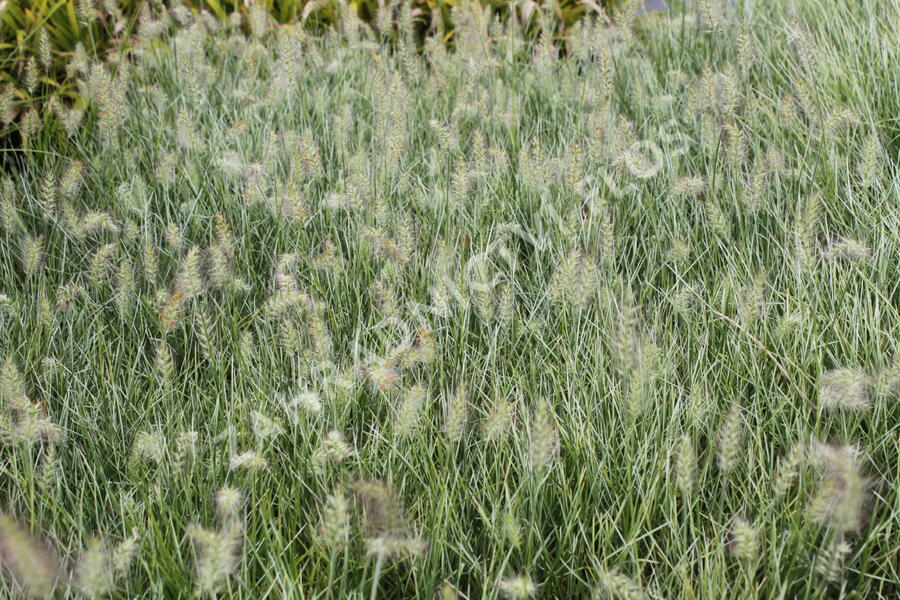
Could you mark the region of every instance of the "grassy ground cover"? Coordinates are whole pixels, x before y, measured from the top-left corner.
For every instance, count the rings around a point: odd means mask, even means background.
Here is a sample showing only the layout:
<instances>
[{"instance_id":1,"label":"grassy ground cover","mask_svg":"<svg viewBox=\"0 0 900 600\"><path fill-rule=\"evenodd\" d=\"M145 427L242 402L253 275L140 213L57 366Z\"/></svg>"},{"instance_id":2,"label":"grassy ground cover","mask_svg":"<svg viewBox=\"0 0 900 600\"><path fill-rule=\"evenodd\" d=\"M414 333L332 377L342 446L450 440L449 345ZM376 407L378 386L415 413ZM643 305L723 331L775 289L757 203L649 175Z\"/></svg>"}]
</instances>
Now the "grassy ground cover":
<instances>
[{"instance_id":1,"label":"grassy ground cover","mask_svg":"<svg viewBox=\"0 0 900 600\"><path fill-rule=\"evenodd\" d=\"M804 0L719 10L714 2L671 15L581 22L560 54L552 16L533 50L516 22L497 22L476 5L456 11L453 49L432 39L418 52L410 29L401 25L391 45L351 15L321 37L291 26L250 30L185 12L164 23L151 13L138 27L140 43L128 59L74 65L87 108L60 107L58 117L25 122L23 159L0 182L0 458L0 595L6 597L223 598L892 598L898 593L898 455L900 199L898 192L898 50L889 30L900 18L900 4Z\"/></svg>"}]
</instances>

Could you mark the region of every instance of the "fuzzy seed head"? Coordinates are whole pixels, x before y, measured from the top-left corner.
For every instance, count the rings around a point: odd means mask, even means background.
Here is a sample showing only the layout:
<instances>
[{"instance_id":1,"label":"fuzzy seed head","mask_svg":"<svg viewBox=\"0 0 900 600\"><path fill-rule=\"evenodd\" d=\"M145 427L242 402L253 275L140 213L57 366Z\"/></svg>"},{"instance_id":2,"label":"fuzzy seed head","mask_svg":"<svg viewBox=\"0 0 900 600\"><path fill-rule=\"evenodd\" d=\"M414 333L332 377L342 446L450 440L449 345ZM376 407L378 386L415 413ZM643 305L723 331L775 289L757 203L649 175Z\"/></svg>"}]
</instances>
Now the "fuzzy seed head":
<instances>
[{"instance_id":1,"label":"fuzzy seed head","mask_svg":"<svg viewBox=\"0 0 900 600\"><path fill-rule=\"evenodd\" d=\"M859 369L847 368L839 368L824 372L820 378L819 391L819 404L824 408L834 410L846 410L851 411L864 410L870 406L867 390L869 383L869 377Z\"/></svg>"},{"instance_id":2,"label":"fuzzy seed head","mask_svg":"<svg viewBox=\"0 0 900 600\"><path fill-rule=\"evenodd\" d=\"M50 596L57 582L59 562L44 543L31 535L14 519L8 515L0 513L0 562L31 598L45 598Z\"/></svg>"},{"instance_id":3,"label":"fuzzy seed head","mask_svg":"<svg viewBox=\"0 0 900 600\"><path fill-rule=\"evenodd\" d=\"M231 519L219 530L214 530L195 525L189 526L186 533L193 544L195 555L195 572L197 592L201 596L205 595L214 596L218 594L239 566L243 539L243 524L238 519Z\"/></svg>"},{"instance_id":4,"label":"fuzzy seed head","mask_svg":"<svg viewBox=\"0 0 900 600\"><path fill-rule=\"evenodd\" d=\"M115 573L111 564L111 554L106 544L98 539L90 539L87 548L80 554L75 570L75 579L77 588L88 598L94 598L102 596L112 591L115 585Z\"/></svg>"},{"instance_id":5,"label":"fuzzy seed head","mask_svg":"<svg viewBox=\"0 0 900 600\"><path fill-rule=\"evenodd\" d=\"M853 263L866 262L871 256L871 252L868 246L864 242L851 238L843 237L834 241L825 252L826 258L833 260L842 260Z\"/></svg>"},{"instance_id":6,"label":"fuzzy seed head","mask_svg":"<svg viewBox=\"0 0 900 600\"><path fill-rule=\"evenodd\" d=\"M252 428L256 439L260 444L264 444L276 437L284 433L284 429L278 421L271 418L259 411L254 411L251 415Z\"/></svg>"},{"instance_id":7,"label":"fuzzy seed head","mask_svg":"<svg viewBox=\"0 0 900 600\"><path fill-rule=\"evenodd\" d=\"M138 532L134 531L131 536L123 540L112 549L111 558L111 562L114 573L120 577L126 575L129 570L132 563L140 551L140 542L141 538Z\"/></svg>"},{"instance_id":8,"label":"fuzzy seed head","mask_svg":"<svg viewBox=\"0 0 900 600\"><path fill-rule=\"evenodd\" d=\"M175 445L175 457L174 461L175 469L181 471L189 469L193 464L197 457L197 444L199 436L198 432L194 431L181 432L176 438Z\"/></svg>"},{"instance_id":9,"label":"fuzzy seed head","mask_svg":"<svg viewBox=\"0 0 900 600\"><path fill-rule=\"evenodd\" d=\"M781 498L785 496L787 492L791 487L806 463L807 457L808 444L805 440L801 440L792 445L787 454L778 460L778 465L773 483L773 495L777 498Z\"/></svg>"},{"instance_id":10,"label":"fuzzy seed head","mask_svg":"<svg viewBox=\"0 0 900 600\"><path fill-rule=\"evenodd\" d=\"M504 511L501 523L501 534L504 541L513 548L519 548L522 541L522 528L513 510L509 509Z\"/></svg>"},{"instance_id":11,"label":"fuzzy seed head","mask_svg":"<svg viewBox=\"0 0 900 600\"><path fill-rule=\"evenodd\" d=\"M514 401L498 399L491 408L483 425L483 435L486 441L491 441L496 440L505 436L511 431L516 414Z\"/></svg>"},{"instance_id":12,"label":"fuzzy seed head","mask_svg":"<svg viewBox=\"0 0 900 600\"><path fill-rule=\"evenodd\" d=\"M467 388L464 384L458 386L447 398L445 402L444 421L444 430L448 440L452 444L456 444L460 442L464 435L468 420L469 410L468 392Z\"/></svg>"},{"instance_id":13,"label":"fuzzy seed head","mask_svg":"<svg viewBox=\"0 0 900 600\"><path fill-rule=\"evenodd\" d=\"M391 359L377 358L366 370L366 374L372 387L377 390L387 390L392 388L397 382L400 376L400 373L396 365L396 361Z\"/></svg>"},{"instance_id":14,"label":"fuzzy seed head","mask_svg":"<svg viewBox=\"0 0 900 600\"><path fill-rule=\"evenodd\" d=\"M863 476L859 450L853 446L845 445L841 446L816 443L811 449L812 458L819 471L819 481L818 486L807 507L808 513L813 520L839 533L847 533L858 530L864 521L864 512L868 497L869 480Z\"/></svg>"},{"instance_id":15,"label":"fuzzy seed head","mask_svg":"<svg viewBox=\"0 0 900 600\"><path fill-rule=\"evenodd\" d=\"M871 187L876 184L883 171L883 150L877 133L874 132L865 138L861 149L857 168L861 184L865 187Z\"/></svg>"},{"instance_id":16,"label":"fuzzy seed head","mask_svg":"<svg viewBox=\"0 0 900 600\"><path fill-rule=\"evenodd\" d=\"M155 371L162 382L167 386L173 385L175 380L175 367L174 362L169 345L161 341L157 347L154 363Z\"/></svg>"},{"instance_id":17,"label":"fuzzy seed head","mask_svg":"<svg viewBox=\"0 0 900 600\"><path fill-rule=\"evenodd\" d=\"M559 449L559 441L553 412L547 400L540 400L529 425L529 462L532 468L538 471L542 471L551 465Z\"/></svg>"},{"instance_id":18,"label":"fuzzy seed head","mask_svg":"<svg viewBox=\"0 0 900 600\"><path fill-rule=\"evenodd\" d=\"M503 597L512 600L526 600L529 598L535 597L538 591L538 586L532 579L524 575L516 575L514 576L507 576L500 581L497 586Z\"/></svg>"},{"instance_id":19,"label":"fuzzy seed head","mask_svg":"<svg viewBox=\"0 0 900 600\"><path fill-rule=\"evenodd\" d=\"M332 430L325 435L319 448L314 455L313 460L316 465L319 469L323 469L328 464L338 464L356 455L356 453L352 446L348 443L340 432L336 430Z\"/></svg>"},{"instance_id":20,"label":"fuzzy seed head","mask_svg":"<svg viewBox=\"0 0 900 600\"><path fill-rule=\"evenodd\" d=\"M814 566L815 572L823 578L826 582L833 583L839 581L844 573L846 560L852 551L852 547L841 536L837 536L817 557Z\"/></svg>"},{"instance_id":21,"label":"fuzzy seed head","mask_svg":"<svg viewBox=\"0 0 900 600\"><path fill-rule=\"evenodd\" d=\"M676 474L676 483L684 498L690 499L696 477L697 465L696 466L697 459L692 440L689 434L683 434L676 458L675 468Z\"/></svg>"},{"instance_id":22,"label":"fuzzy seed head","mask_svg":"<svg viewBox=\"0 0 900 600\"><path fill-rule=\"evenodd\" d=\"M21 247L21 256L22 268L27 278L31 278L35 276L40 269L44 258L44 239L42 235L36 236L27 235L22 242Z\"/></svg>"},{"instance_id":23,"label":"fuzzy seed head","mask_svg":"<svg viewBox=\"0 0 900 600\"><path fill-rule=\"evenodd\" d=\"M614 570L610 571L604 570L597 574L598 583L593 596L597 600L649 600L650 596L646 592L641 584L633 579Z\"/></svg>"},{"instance_id":24,"label":"fuzzy seed head","mask_svg":"<svg viewBox=\"0 0 900 600\"><path fill-rule=\"evenodd\" d=\"M349 542L351 530L351 523L350 504L349 500L340 487L326 497L326 502L322 508L321 523L318 534L318 541L326 547L337 549L342 548Z\"/></svg>"},{"instance_id":25,"label":"fuzzy seed head","mask_svg":"<svg viewBox=\"0 0 900 600\"><path fill-rule=\"evenodd\" d=\"M744 436L742 411L739 403L734 403L725 418L718 435L718 463L720 471L725 474L731 472L739 463L741 448Z\"/></svg>"},{"instance_id":26,"label":"fuzzy seed head","mask_svg":"<svg viewBox=\"0 0 900 600\"><path fill-rule=\"evenodd\" d=\"M759 537L758 530L748 521L741 517L735 517L732 528L731 551L734 557L743 562L750 563L755 562L759 554Z\"/></svg>"},{"instance_id":27,"label":"fuzzy seed head","mask_svg":"<svg viewBox=\"0 0 900 600\"><path fill-rule=\"evenodd\" d=\"M217 514L222 518L226 520L238 516L243 505L244 499L242 492L238 489L231 487L224 487L217 492L215 498L215 503Z\"/></svg>"},{"instance_id":28,"label":"fuzzy seed head","mask_svg":"<svg viewBox=\"0 0 900 600\"><path fill-rule=\"evenodd\" d=\"M425 403L427 396L424 386L416 385L406 391L397 410L396 426L395 431L398 437L403 438L411 436L419 427L422 409Z\"/></svg>"},{"instance_id":29,"label":"fuzzy seed head","mask_svg":"<svg viewBox=\"0 0 900 600\"><path fill-rule=\"evenodd\" d=\"M165 456L166 450L166 441L162 431L142 431L137 434L133 443L130 460L133 464L146 463L161 464Z\"/></svg>"},{"instance_id":30,"label":"fuzzy seed head","mask_svg":"<svg viewBox=\"0 0 900 600\"><path fill-rule=\"evenodd\" d=\"M678 197L685 197L694 198L700 196L706 189L706 180L701 176L685 176L679 178L674 184L671 191L672 195Z\"/></svg>"},{"instance_id":31,"label":"fuzzy seed head","mask_svg":"<svg viewBox=\"0 0 900 600\"><path fill-rule=\"evenodd\" d=\"M415 557L423 555L427 549L428 545L425 540L412 536L403 536L383 535L378 537L366 539L366 553L370 556L379 556L391 559L396 559L404 557Z\"/></svg>"},{"instance_id":32,"label":"fuzzy seed head","mask_svg":"<svg viewBox=\"0 0 900 600\"><path fill-rule=\"evenodd\" d=\"M407 523L401 506L392 488L382 482L367 480L357 480L350 485L350 489L359 503L363 511L365 524L370 532L376 536L401 532L407 528Z\"/></svg>"},{"instance_id":33,"label":"fuzzy seed head","mask_svg":"<svg viewBox=\"0 0 900 600\"><path fill-rule=\"evenodd\" d=\"M297 395L291 403L291 404L310 414L318 414L322 412L322 401L318 394L310 391L306 391Z\"/></svg>"},{"instance_id":34,"label":"fuzzy seed head","mask_svg":"<svg viewBox=\"0 0 900 600\"><path fill-rule=\"evenodd\" d=\"M231 456L229 462L229 470L243 470L251 473L259 471L266 468L268 464L267 460L261 455L254 451L245 451L247 452L238 453Z\"/></svg>"}]
</instances>

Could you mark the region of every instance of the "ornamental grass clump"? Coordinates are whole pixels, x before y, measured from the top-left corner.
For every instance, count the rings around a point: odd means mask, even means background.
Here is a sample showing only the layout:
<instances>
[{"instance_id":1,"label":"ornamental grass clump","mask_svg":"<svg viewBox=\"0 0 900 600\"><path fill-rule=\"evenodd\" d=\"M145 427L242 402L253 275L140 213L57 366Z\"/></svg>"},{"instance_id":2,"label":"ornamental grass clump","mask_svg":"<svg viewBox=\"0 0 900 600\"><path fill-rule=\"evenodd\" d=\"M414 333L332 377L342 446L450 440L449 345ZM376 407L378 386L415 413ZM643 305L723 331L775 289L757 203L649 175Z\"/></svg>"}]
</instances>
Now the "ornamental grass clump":
<instances>
[{"instance_id":1,"label":"ornamental grass clump","mask_svg":"<svg viewBox=\"0 0 900 600\"><path fill-rule=\"evenodd\" d=\"M0 597L467 598L889 598L896 587L896 395L900 387L896 286L898 201L895 126L900 98L895 82L897 2L800 0L789 3L674 2L668 12L646 13L640 3L596 4L348 2L57 2L52 15L0 0L0 47L23 59L13 81L0 55L0 127L15 132L0 154L0 501ZM26 17L28 40L4 37Z\"/></svg>"}]
</instances>

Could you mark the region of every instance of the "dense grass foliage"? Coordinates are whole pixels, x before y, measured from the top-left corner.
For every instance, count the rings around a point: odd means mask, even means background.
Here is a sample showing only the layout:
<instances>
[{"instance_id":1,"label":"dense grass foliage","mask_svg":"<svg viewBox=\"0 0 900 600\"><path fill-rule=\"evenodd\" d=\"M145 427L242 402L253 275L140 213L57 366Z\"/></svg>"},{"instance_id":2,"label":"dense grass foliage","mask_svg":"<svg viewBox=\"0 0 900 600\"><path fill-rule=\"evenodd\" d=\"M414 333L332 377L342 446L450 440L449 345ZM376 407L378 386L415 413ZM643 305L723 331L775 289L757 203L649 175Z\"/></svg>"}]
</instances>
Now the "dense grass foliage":
<instances>
[{"instance_id":1,"label":"dense grass foliage","mask_svg":"<svg viewBox=\"0 0 900 600\"><path fill-rule=\"evenodd\" d=\"M806 1L753 4L734 13L703 2L697 11L631 21L582 21L572 32L566 59L553 43L557 24L549 18L532 54L518 21L493 22L480 10L459 10L453 52L432 37L419 54L407 20L391 43L352 17L320 37L292 27L252 31L185 12L178 27L154 22L126 60L82 64L77 80L89 103L28 124L21 167L0 182L0 449L2 597L229 598L893 598L898 592L898 455L900 200L897 162L898 58L889 27L900 19L896 3Z\"/></svg>"},{"instance_id":2,"label":"dense grass foliage","mask_svg":"<svg viewBox=\"0 0 900 600\"><path fill-rule=\"evenodd\" d=\"M419 44L426 36L435 35L452 44L454 29L453 11L467 3L450 0L381 1L371 0L211 0L0 0L0 135L16 132L11 126L30 110L57 112L62 105L81 104L83 100L75 83L79 64L88 59L102 60L128 53L143 37L158 35L159 30L192 20L192 15L202 11L210 19L218 19L241 27L245 32L258 33L281 24L299 24L312 31L319 32L348 18L359 18L368 23L383 35L392 36L399 27L411 27ZM555 36L564 37L570 26L584 16L602 15L622 3L615 0L601 0L586 3L564 0L544 5L526 0L514 6L507 0L496 0L485 5L484 10L506 19L512 14L531 35L536 32L541 18L556 18Z\"/></svg>"}]
</instances>

